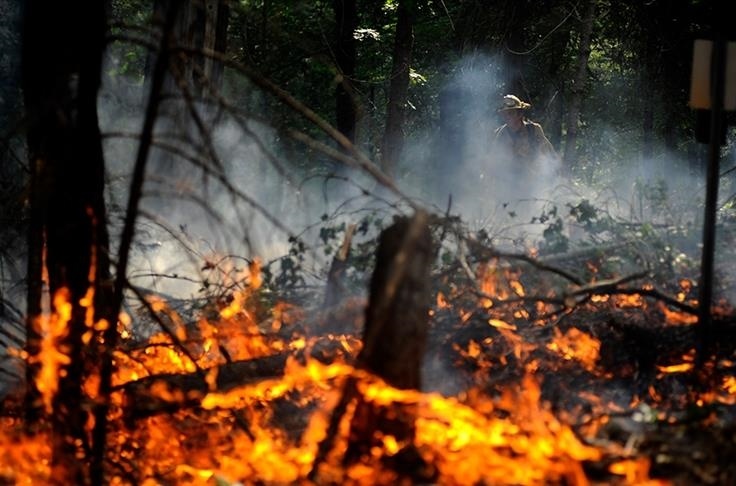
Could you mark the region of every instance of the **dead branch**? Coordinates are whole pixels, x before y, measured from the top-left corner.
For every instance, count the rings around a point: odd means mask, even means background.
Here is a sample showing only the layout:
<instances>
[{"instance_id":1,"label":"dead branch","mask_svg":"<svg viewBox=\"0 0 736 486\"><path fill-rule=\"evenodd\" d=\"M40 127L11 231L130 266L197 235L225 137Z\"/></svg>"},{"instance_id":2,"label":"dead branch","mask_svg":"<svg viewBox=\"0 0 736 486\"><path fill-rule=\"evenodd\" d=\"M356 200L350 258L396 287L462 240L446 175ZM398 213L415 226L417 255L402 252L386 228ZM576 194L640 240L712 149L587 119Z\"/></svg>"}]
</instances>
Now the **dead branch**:
<instances>
[{"instance_id":1,"label":"dead branch","mask_svg":"<svg viewBox=\"0 0 736 486\"><path fill-rule=\"evenodd\" d=\"M187 53L201 55L220 62L244 75L260 88L272 94L279 100L319 128L326 134L334 140L347 152L351 154L361 169L370 175L379 183L408 203L412 208L417 209L415 204L395 185L392 179L385 174L369 159L352 144L349 139L316 113L284 90L249 66L238 62L221 53L208 49L195 49L184 46L178 46L177 50Z\"/></svg>"},{"instance_id":2,"label":"dead branch","mask_svg":"<svg viewBox=\"0 0 736 486\"><path fill-rule=\"evenodd\" d=\"M168 413L185 408L198 407L202 399L210 390L210 385L206 382L205 374L208 370L201 370L188 374L158 374L150 376L115 387L113 391L122 391L125 399L125 414L130 421L162 413ZM258 382L265 379L283 376L289 352L245 361L236 361L223 364L218 367L214 388L219 392L225 392L245 384ZM172 394L181 397L182 401L172 401L155 395L153 388L163 382ZM249 433L249 428L246 423L245 431Z\"/></svg>"},{"instance_id":3,"label":"dead branch","mask_svg":"<svg viewBox=\"0 0 736 486\"><path fill-rule=\"evenodd\" d=\"M469 248L474 256L481 260L488 260L496 258L500 259L515 260L522 261L540 270L550 272L560 276L577 285L583 285L582 279L560 268L548 264L528 255L519 253L509 253L500 251L482 244L472 237L464 236L463 240L467 243Z\"/></svg>"},{"instance_id":4,"label":"dead branch","mask_svg":"<svg viewBox=\"0 0 736 486\"><path fill-rule=\"evenodd\" d=\"M648 273L639 273L615 279L590 283L570 292L564 293L557 297L552 297L540 295L527 295L498 300L496 296L490 295L476 289L472 292L479 297L493 300L495 306L512 305L512 304L541 302L556 305L565 308L572 308L586 302L594 295L639 295L649 297L662 302L683 312L696 315L698 310L692 306L662 292L652 287L619 287L623 284L646 277ZM571 300L575 303L570 305ZM582 296L582 299L575 299Z\"/></svg>"}]
</instances>

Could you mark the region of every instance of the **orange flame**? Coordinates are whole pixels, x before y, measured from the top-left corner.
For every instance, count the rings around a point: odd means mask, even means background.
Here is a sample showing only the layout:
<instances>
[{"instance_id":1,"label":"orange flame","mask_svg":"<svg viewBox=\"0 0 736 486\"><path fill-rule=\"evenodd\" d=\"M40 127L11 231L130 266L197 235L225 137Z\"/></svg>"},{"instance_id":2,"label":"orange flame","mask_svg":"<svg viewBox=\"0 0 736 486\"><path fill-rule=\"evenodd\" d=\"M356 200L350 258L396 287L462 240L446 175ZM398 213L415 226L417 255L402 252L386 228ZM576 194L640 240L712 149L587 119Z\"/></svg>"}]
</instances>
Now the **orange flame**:
<instances>
[{"instance_id":1,"label":"orange flame","mask_svg":"<svg viewBox=\"0 0 736 486\"><path fill-rule=\"evenodd\" d=\"M72 316L72 305L70 301L70 291L66 288L61 288L55 294L53 300L54 311L48 315L41 315L33 324L36 330L41 337L40 348L38 355L28 357L29 363L40 363L40 369L37 376L36 385L42 397L46 413L53 413L52 401L58 390L58 384L59 377L64 371L64 367L70 364L70 358L66 350L59 348L59 341L65 338L69 332L68 324Z\"/></svg>"},{"instance_id":2,"label":"orange flame","mask_svg":"<svg viewBox=\"0 0 736 486\"><path fill-rule=\"evenodd\" d=\"M555 336L553 341L547 345L547 348L557 353L566 360L574 360L579 362L589 371L594 371L599 358L600 346L601 344L599 340L582 331L574 327L571 328L563 335L558 328L554 329Z\"/></svg>"}]
</instances>

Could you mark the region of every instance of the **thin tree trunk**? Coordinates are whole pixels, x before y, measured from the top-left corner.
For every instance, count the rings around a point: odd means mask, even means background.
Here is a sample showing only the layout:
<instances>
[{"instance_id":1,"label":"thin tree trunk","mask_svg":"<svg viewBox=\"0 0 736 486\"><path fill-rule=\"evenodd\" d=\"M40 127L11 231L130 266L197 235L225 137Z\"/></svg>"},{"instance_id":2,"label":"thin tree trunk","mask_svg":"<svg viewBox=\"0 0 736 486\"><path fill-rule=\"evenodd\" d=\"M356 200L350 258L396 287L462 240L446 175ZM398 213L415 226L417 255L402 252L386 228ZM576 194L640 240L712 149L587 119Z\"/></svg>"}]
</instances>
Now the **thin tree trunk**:
<instances>
[{"instance_id":1,"label":"thin tree trunk","mask_svg":"<svg viewBox=\"0 0 736 486\"><path fill-rule=\"evenodd\" d=\"M128 261L135 234L135 224L138 214L138 207L142 194L142 187L152 139L154 126L158 116L162 90L167 69L170 65L170 50L174 43L173 26L179 14L180 3L174 1L168 8L163 28L160 48L153 71L151 88L132 177L124 224L122 231L114 284L104 316L107 322L116 322L122 305ZM103 483L104 475L103 461L106 447L107 420L113 368L112 352L117 345L118 335L116 326L112 325L103 330L102 341L105 345L100 354L100 363L99 380L100 396L94 409L95 425L93 431L94 444L92 476L93 484Z\"/></svg>"},{"instance_id":2,"label":"thin tree trunk","mask_svg":"<svg viewBox=\"0 0 736 486\"><path fill-rule=\"evenodd\" d=\"M382 144L380 168L387 174L392 174L395 170L402 153L404 141L403 127L405 120L405 114L408 95L410 64L413 46L413 23L412 14L413 0L400 0L397 8L398 12L389 94L385 132Z\"/></svg>"},{"instance_id":3,"label":"thin tree trunk","mask_svg":"<svg viewBox=\"0 0 736 486\"><path fill-rule=\"evenodd\" d=\"M58 389L46 406L53 433L52 479L57 484L89 484L89 477L86 465L87 452L90 446L84 426L89 413L82 405L87 401L82 390L84 377L95 372L97 347L83 345L83 335L91 330L86 308L81 304L91 286L94 290L95 317L105 312L109 279L108 238L104 199L104 162L97 116L97 101L106 29L105 2L97 2L85 6L83 11L58 2L27 2L24 21L23 82L25 104L29 121L27 140L30 160L34 173L31 215L35 220L31 222L29 278L36 280L28 285L29 341L27 348L32 362L39 349L37 339L43 334L36 321L41 309L39 283L44 239L50 294L66 294L71 308L71 318L64 333L56 337L55 346L67 355L69 362L61 364L58 376ZM35 408L37 397L42 395L36 384L36 367L32 367L28 383L31 406Z\"/></svg>"},{"instance_id":4,"label":"thin tree trunk","mask_svg":"<svg viewBox=\"0 0 736 486\"><path fill-rule=\"evenodd\" d=\"M528 10L527 0L513 0L510 5L506 6L505 11L509 13L507 22L506 23L508 34L506 38L506 48L504 52L506 76L505 77L505 85L508 93L515 94L523 98L528 98L528 95L523 78L524 62L527 57L519 53L525 51L523 30L528 21L525 14Z\"/></svg>"},{"instance_id":5,"label":"thin tree trunk","mask_svg":"<svg viewBox=\"0 0 736 486\"><path fill-rule=\"evenodd\" d=\"M229 0L219 0L217 6L217 19L215 24L214 41L213 51L221 53L225 53L228 45L227 41L228 37L227 33L230 20L230 7ZM220 87L222 84L223 66L221 62L213 60L213 65L209 74L213 86Z\"/></svg>"},{"instance_id":6,"label":"thin tree trunk","mask_svg":"<svg viewBox=\"0 0 736 486\"><path fill-rule=\"evenodd\" d=\"M640 92L642 96L642 164L649 164L653 151L654 111L653 89L654 75L656 69L655 62L654 48L653 47L654 37L648 30L644 35L644 47L643 66L641 70L640 83ZM643 12L647 12L646 8Z\"/></svg>"},{"instance_id":7,"label":"thin tree trunk","mask_svg":"<svg viewBox=\"0 0 736 486\"><path fill-rule=\"evenodd\" d=\"M587 79L587 74L588 62L591 49L591 40L595 14L596 0L586 0L585 9L582 25L577 66L577 72L570 89L571 93L568 115L565 148L563 159L565 167L569 170L577 164L577 144L578 126L583 96Z\"/></svg>"},{"instance_id":8,"label":"thin tree trunk","mask_svg":"<svg viewBox=\"0 0 736 486\"><path fill-rule=\"evenodd\" d=\"M356 42L354 36L354 32L357 26L357 15L356 0L333 0L336 24L336 38L335 55L338 73L338 83L336 87L336 128L348 138L351 142L355 143L355 134L357 115L352 79L354 78L356 65Z\"/></svg>"}]
</instances>

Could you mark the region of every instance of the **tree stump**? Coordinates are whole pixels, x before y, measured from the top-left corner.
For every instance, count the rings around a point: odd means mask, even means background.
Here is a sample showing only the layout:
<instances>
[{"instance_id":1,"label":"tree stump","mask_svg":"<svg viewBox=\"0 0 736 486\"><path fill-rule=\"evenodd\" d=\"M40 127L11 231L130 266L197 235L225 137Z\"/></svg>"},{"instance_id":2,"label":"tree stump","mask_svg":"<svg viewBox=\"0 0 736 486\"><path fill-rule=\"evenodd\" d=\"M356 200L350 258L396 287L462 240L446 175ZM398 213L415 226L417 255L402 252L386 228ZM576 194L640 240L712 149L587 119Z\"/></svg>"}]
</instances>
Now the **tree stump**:
<instances>
[{"instance_id":1,"label":"tree stump","mask_svg":"<svg viewBox=\"0 0 736 486\"><path fill-rule=\"evenodd\" d=\"M395 388L420 390L421 384L421 367L427 339L428 312L430 305L430 286L429 271L433 255L431 235L427 222L427 213L419 212L412 218L400 218L380 235L375 269L371 281L369 303L366 312L366 322L362 350L358 357L358 366L372 372ZM414 447L415 425L415 406L395 403L387 406L368 401L357 392L357 403L351 423L347 450L343 460L346 465L362 460L368 460L374 447L383 448L383 437L392 436L401 447L398 453L383 458L384 466L394 471L401 477L424 480L431 479L432 474Z\"/></svg>"},{"instance_id":2,"label":"tree stump","mask_svg":"<svg viewBox=\"0 0 736 486\"><path fill-rule=\"evenodd\" d=\"M358 357L356 367L365 369L394 387L404 389L420 389L422 361L427 338L427 327L430 298L429 270L433 256L433 248L427 213L420 211L412 218L400 217L380 235L375 268L371 281L362 350ZM327 459L338 433L339 425L350 404L355 402L355 411L352 417L346 452L343 458L343 465L348 466L360 461L370 462L373 448L383 449L383 439L391 435L400 446L400 450L382 457L383 467L396 473L396 481L432 482L437 472L425 463L413 444L415 433L415 406L394 403L387 406L372 402L361 395L357 376L348 378L340 401L332 412L326 436L319 446L309 479L318 483L319 467Z\"/></svg>"}]
</instances>

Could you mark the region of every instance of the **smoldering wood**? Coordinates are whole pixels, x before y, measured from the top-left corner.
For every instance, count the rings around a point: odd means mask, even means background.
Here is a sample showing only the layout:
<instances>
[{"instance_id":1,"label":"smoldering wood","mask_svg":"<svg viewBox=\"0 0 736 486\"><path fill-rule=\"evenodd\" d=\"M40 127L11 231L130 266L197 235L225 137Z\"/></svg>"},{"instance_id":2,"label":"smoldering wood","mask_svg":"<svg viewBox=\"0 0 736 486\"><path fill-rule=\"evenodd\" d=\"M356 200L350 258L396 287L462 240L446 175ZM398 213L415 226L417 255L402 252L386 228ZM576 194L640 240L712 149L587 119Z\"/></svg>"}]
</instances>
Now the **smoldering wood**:
<instances>
[{"instance_id":1,"label":"smoldering wood","mask_svg":"<svg viewBox=\"0 0 736 486\"><path fill-rule=\"evenodd\" d=\"M366 311L366 321L362 349L357 359L357 366L366 369L396 388L421 389L420 371L428 332L428 314L430 302L429 270L433 256L432 236L428 226L428 215L420 211L412 218L400 218L380 235L375 268L371 281L369 302ZM350 376L345 385L341 399L331 415L326 436L320 444L309 476L311 480L317 479L320 466L332 449L339 425L350 403L357 400L350 427L347 450L343 460L346 464L355 462L377 445L376 432L394 436L398 442L410 444L395 457L396 463L387 465L403 476L428 478L425 465L411 445L415 436L413 407L394 405L390 410L363 399L359 391L357 379Z\"/></svg>"}]
</instances>

